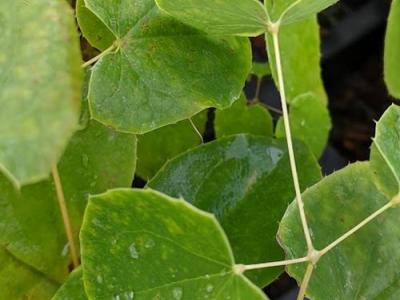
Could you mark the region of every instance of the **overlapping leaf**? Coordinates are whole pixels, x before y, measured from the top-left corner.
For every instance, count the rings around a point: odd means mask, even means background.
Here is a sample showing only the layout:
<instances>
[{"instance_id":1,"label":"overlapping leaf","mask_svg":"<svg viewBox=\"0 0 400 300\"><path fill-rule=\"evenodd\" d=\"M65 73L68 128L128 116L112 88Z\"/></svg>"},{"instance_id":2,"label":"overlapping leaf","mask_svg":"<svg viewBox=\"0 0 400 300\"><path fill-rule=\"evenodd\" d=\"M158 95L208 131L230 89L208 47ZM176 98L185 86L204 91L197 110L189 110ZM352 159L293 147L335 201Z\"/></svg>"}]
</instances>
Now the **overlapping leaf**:
<instances>
[{"instance_id":1,"label":"overlapping leaf","mask_svg":"<svg viewBox=\"0 0 400 300\"><path fill-rule=\"evenodd\" d=\"M0 181L0 233L0 245L21 261L46 275L54 281L62 282L68 274L68 266L70 262L69 250L57 202L52 180L47 180L23 187L20 191L16 191L5 178L1 176ZM130 186L134 172L136 140L132 135L117 133L103 126L95 121L90 121L86 128L77 132L71 140L69 145L59 164L59 170L75 238L77 239L82 218L89 194L102 192L110 188ZM17 283L19 278L15 277Z\"/></svg>"},{"instance_id":2,"label":"overlapping leaf","mask_svg":"<svg viewBox=\"0 0 400 300\"><path fill-rule=\"evenodd\" d=\"M271 18L274 22L279 20L280 24L284 25L300 21L305 19L316 14L332 5L339 1L337 0L276 0L272 1L266 1L267 5L267 9L269 14Z\"/></svg>"},{"instance_id":3,"label":"overlapping leaf","mask_svg":"<svg viewBox=\"0 0 400 300\"><path fill-rule=\"evenodd\" d=\"M248 105L247 100L243 94L240 99L229 108L224 110L216 110L214 125L217 138L242 133L248 133L256 135L273 136L273 122L272 117L268 110L260 104L252 104Z\"/></svg>"},{"instance_id":4,"label":"overlapping leaf","mask_svg":"<svg viewBox=\"0 0 400 300\"><path fill-rule=\"evenodd\" d=\"M79 108L81 73L81 63L77 35L71 10L68 4L62 0L43 0L39 1L0 1L0 42L2 49L0 57L0 171L4 174L17 186L36 182L45 178L49 175L52 163L56 163L77 126L79 113Z\"/></svg>"},{"instance_id":5,"label":"overlapping leaf","mask_svg":"<svg viewBox=\"0 0 400 300\"><path fill-rule=\"evenodd\" d=\"M331 127L331 123L328 109L324 103L312 93L308 93L296 97L292 102L290 108L290 124L293 137L299 139L309 146L316 158L320 157L328 140L328 135ZM283 119L281 118L277 124L276 135L278 137L285 137Z\"/></svg>"},{"instance_id":6,"label":"overlapping leaf","mask_svg":"<svg viewBox=\"0 0 400 300\"><path fill-rule=\"evenodd\" d=\"M278 260L283 258L282 250L278 245L275 238L279 222L287 206L294 198L287 151L285 141L247 135L238 135L218 140L197 148L182 155L166 164L162 170L149 182L148 186L175 197L181 197L201 209L214 213L226 232L231 243L237 262L247 264ZM320 176L319 168L313 156L300 142L296 147L297 156L302 188L309 186L319 180ZM251 272L247 275L259 285L263 286L275 279L282 269L278 268ZM260 235L265 238L259 239Z\"/></svg>"},{"instance_id":7,"label":"overlapping leaf","mask_svg":"<svg viewBox=\"0 0 400 300\"><path fill-rule=\"evenodd\" d=\"M222 0L218 1L212 0L205 0L201 1L191 0L156 0L159 7L179 20L206 32L212 34L221 35L257 36L265 32L268 23L268 19L266 11L262 4L256 0Z\"/></svg>"},{"instance_id":8,"label":"overlapping leaf","mask_svg":"<svg viewBox=\"0 0 400 300\"><path fill-rule=\"evenodd\" d=\"M371 163L359 163L349 166L343 170L327 177L304 193L305 208L314 244L317 249L321 249L328 245L373 213L391 201L392 197L387 191L399 190L399 182L394 180L384 181L391 176L397 176L399 169L398 160L396 154L398 150L400 126L398 122L400 113L400 107L392 106L384 115L378 124L373 151L379 151L379 155L371 155ZM309 285L308 294L312 299L396 299L400 296L399 291L400 279L400 254L398 250L400 243L399 237L400 231L397 227L399 208L388 210L321 258L315 269ZM307 252L305 242L297 238L302 234L302 229L298 214L297 206L293 203L286 213L280 226L279 235L289 258L305 256ZM289 273L300 282L304 273L304 266L289 266ZM395 185L388 188L389 183Z\"/></svg>"},{"instance_id":9,"label":"overlapping leaf","mask_svg":"<svg viewBox=\"0 0 400 300\"><path fill-rule=\"evenodd\" d=\"M83 267L83 274L86 291L90 299L136 299L140 300L157 299L231 299L240 300L244 299L261 300L267 297L242 275L235 272L233 256L225 235L214 217L195 208L183 200L177 200L150 190L125 190L121 189L91 198L87 211L81 234Z\"/></svg>"},{"instance_id":10,"label":"overlapping leaf","mask_svg":"<svg viewBox=\"0 0 400 300\"><path fill-rule=\"evenodd\" d=\"M71 273L69 277L59 290L57 292L52 299L53 300L86 300L88 299L85 292L84 287L82 275L82 271L81 267Z\"/></svg>"},{"instance_id":11,"label":"overlapping leaf","mask_svg":"<svg viewBox=\"0 0 400 300\"><path fill-rule=\"evenodd\" d=\"M251 67L251 55L248 40L241 38L211 36L178 22L158 9L153 0L128 1L124 0L118 3L102 0L85 0L85 4L108 28L115 36L115 51L103 57L94 67L90 85L89 95L92 117L123 132L144 133L188 118L210 106L221 108L228 107L239 97L242 86ZM99 33L93 28L84 26L87 22L79 21L87 38L93 41Z\"/></svg>"},{"instance_id":12,"label":"overlapping leaf","mask_svg":"<svg viewBox=\"0 0 400 300\"><path fill-rule=\"evenodd\" d=\"M189 120L185 120L175 124L169 125L138 137L138 156L136 173L143 179L147 180L152 178L163 165L169 160L181 153L200 144L201 144L201 139L191 124ZM204 132L207 119L207 111L204 111L192 118L194 124L201 134Z\"/></svg>"},{"instance_id":13,"label":"overlapping leaf","mask_svg":"<svg viewBox=\"0 0 400 300\"><path fill-rule=\"evenodd\" d=\"M387 85L390 93L396 98L400 98L400 61L399 57L400 53L400 0L393 0L391 10L388 21L385 45L384 63L385 79Z\"/></svg>"}]
</instances>

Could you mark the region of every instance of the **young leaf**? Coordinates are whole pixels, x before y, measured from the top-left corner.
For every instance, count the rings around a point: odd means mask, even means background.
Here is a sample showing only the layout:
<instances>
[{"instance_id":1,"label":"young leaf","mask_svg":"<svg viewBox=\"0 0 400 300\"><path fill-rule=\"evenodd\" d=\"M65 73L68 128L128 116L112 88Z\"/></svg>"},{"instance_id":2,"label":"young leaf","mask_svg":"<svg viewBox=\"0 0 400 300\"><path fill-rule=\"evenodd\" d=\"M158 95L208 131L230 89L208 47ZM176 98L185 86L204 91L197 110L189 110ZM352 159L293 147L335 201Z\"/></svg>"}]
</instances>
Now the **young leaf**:
<instances>
[{"instance_id":1,"label":"young leaf","mask_svg":"<svg viewBox=\"0 0 400 300\"><path fill-rule=\"evenodd\" d=\"M290 104L297 96L311 92L315 94L323 103L327 103L327 98L321 76L321 71L320 62L321 58L320 49L320 32L316 17L298 23L280 28L279 40L281 55L283 58L282 65L287 97ZM276 83L278 82L276 74L275 55L271 34L266 34L267 43L267 47L271 70Z\"/></svg>"},{"instance_id":2,"label":"young leaf","mask_svg":"<svg viewBox=\"0 0 400 300\"><path fill-rule=\"evenodd\" d=\"M269 14L274 22L279 21L281 25L297 22L316 14L334 4L339 0L275 0L273 1L267 1L267 9Z\"/></svg>"},{"instance_id":3,"label":"young leaf","mask_svg":"<svg viewBox=\"0 0 400 300\"><path fill-rule=\"evenodd\" d=\"M148 180L152 178L157 172L168 160L189 149L201 144L201 140L200 137L188 119L174 124L166 126L138 137L138 156L136 172L143 179ZM201 134L204 132L207 119L207 111L204 111L192 118L194 124Z\"/></svg>"},{"instance_id":4,"label":"young leaf","mask_svg":"<svg viewBox=\"0 0 400 300\"><path fill-rule=\"evenodd\" d=\"M37 300L50 299L56 290L57 285L38 272L34 270L29 266L21 262L11 255L4 247L0 245L0 293L1 299L24 299Z\"/></svg>"},{"instance_id":5,"label":"young leaf","mask_svg":"<svg viewBox=\"0 0 400 300\"><path fill-rule=\"evenodd\" d=\"M268 62L263 63L259 62L253 62L253 66L251 72L251 74L255 75L258 79L258 80L262 80L263 77L271 75L271 71L270 66Z\"/></svg>"},{"instance_id":6,"label":"young leaf","mask_svg":"<svg viewBox=\"0 0 400 300\"><path fill-rule=\"evenodd\" d=\"M84 0L77 0L76 5L76 14L78 23L83 35L89 42L92 46L102 51L106 50L108 48L112 45L115 40L115 36L113 34L102 21L97 18L85 5Z\"/></svg>"},{"instance_id":7,"label":"young leaf","mask_svg":"<svg viewBox=\"0 0 400 300\"><path fill-rule=\"evenodd\" d=\"M247 135L239 135L226 138L201 146L182 155L167 163L161 171L149 182L148 186L175 197L182 197L187 201L199 208L211 212L217 217L228 236L238 263L249 264L279 260L283 258L283 253L275 238L279 221L283 215L288 205L294 198L294 192L290 175L289 160L285 141ZM296 143L296 151L301 181L303 189L317 182L321 177L318 165L313 156L302 144ZM246 275L261 287L273 281L282 272L282 268L274 268L255 271L251 271Z\"/></svg>"},{"instance_id":8,"label":"young leaf","mask_svg":"<svg viewBox=\"0 0 400 300\"><path fill-rule=\"evenodd\" d=\"M392 105L383 115L377 125L374 141L371 152L371 165L376 174L377 184L386 195L390 198L399 194L400 190L400 159L398 154L400 141L399 131L400 133L400 107L398 106Z\"/></svg>"},{"instance_id":9,"label":"young leaf","mask_svg":"<svg viewBox=\"0 0 400 300\"><path fill-rule=\"evenodd\" d=\"M308 93L296 97L292 102L290 106L290 123L293 137L302 141L310 147L316 158L320 157L328 140L329 133L331 126L329 111L324 103L313 93ZM276 136L279 137L285 137L284 125L281 117L277 125Z\"/></svg>"},{"instance_id":10,"label":"young leaf","mask_svg":"<svg viewBox=\"0 0 400 300\"><path fill-rule=\"evenodd\" d=\"M119 189L97 196L91 197L87 210L81 234L83 274L86 291L90 299L133 299L138 300L159 299L233 299L240 300L244 299L261 300L267 297L242 275L235 272L233 255L223 231L214 217L195 208L183 200L177 200L150 190L127 190Z\"/></svg>"},{"instance_id":11,"label":"young leaf","mask_svg":"<svg viewBox=\"0 0 400 300\"><path fill-rule=\"evenodd\" d=\"M273 136L273 122L272 117L268 110L260 104L254 104L248 105L246 97L242 94L241 98L233 104L230 108L223 110L217 110L215 114L215 133L218 138L241 133L248 133L258 135Z\"/></svg>"},{"instance_id":12,"label":"young leaf","mask_svg":"<svg viewBox=\"0 0 400 300\"><path fill-rule=\"evenodd\" d=\"M66 281L63 285L57 292L52 299L53 300L86 300L88 299L85 292L84 287L82 275L82 271L81 267L72 272Z\"/></svg>"},{"instance_id":13,"label":"young leaf","mask_svg":"<svg viewBox=\"0 0 400 300\"><path fill-rule=\"evenodd\" d=\"M116 38L113 51L109 50L94 67L89 90L89 98L92 116L98 121L124 132L143 133L189 118L198 112L212 106L219 108L225 108L232 104L239 96L244 82L251 67L251 54L248 40L231 37L221 37L209 36L195 29L178 22L158 9L153 0L141 0L135 1L123 0L116 3L105 0L85 0L86 5L110 30ZM85 28L86 36L94 35L90 28Z\"/></svg>"},{"instance_id":14,"label":"young leaf","mask_svg":"<svg viewBox=\"0 0 400 300\"><path fill-rule=\"evenodd\" d=\"M64 0L44 0L40 1L0 1L0 42L2 49L0 57L0 171L4 174L17 186L38 182L49 175L52 164L56 163L77 126L79 111L80 88L81 78L81 61L78 40L71 8Z\"/></svg>"},{"instance_id":15,"label":"young leaf","mask_svg":"<svg viewBox=\"0 0 400 300\"><path fill-rule=\"evenodd\" d=\"M268 17L264 6L258 0L224 0L222 1L208 0L199 1L195 0L155 0L160 8L179 20L206 32L215 35L228 35L251 36L258 36L266 31L268 22Z\"/></svg>"},{"instance_id":16,"label":"young leaf","mask_svg":"<svg viewBox=\"0 0 400 300\"><path fill-rule=\"evenodd\" d=\"M385 42L384 65L385 80L388 87L390 93L396 98L400 98L400 61L399 57L400 53L400 0L393 0L391 10L388 21L386 37Z\"/></svg>"},{"instance_id":17,"label":"young leaf","mask_svg":"<svg viewBox=\"0 0 400 300\"><path fill-rule=\"evenodd\" d=\"M400 259L399 242L398 209L392 209L370 223L333 249L320 259L315 267L309 286L307 295L312 299L396 299L400 296L399 291L399 263ZM315 247L320 250L328 245L374 212L388 203L389 199L384 196L375 185L373 176L368 163L357 163L327 177L308 190L303 194L307 217ZM297 207L294 202L289 208L280 225L279 236L289 258L301 257L307 254L306 246L303 240L298 238L303 234ZM302 280L305 268L304 264L288 267L289 274L299 282Z\"/></svg>"},{"instance_id":18,"label":"young leaf","mask_svg":"<svg viewBox=\"0 0 400 300\"><path fill-rule=\"evenodd\" d=\"M70 262L69 250L52 180L46 180L36 184L25 186L20 191L16 191L4 177L0 177L0 208L0 245L21 261L44 274L55 281L62 282L68 274L68 266ZM133 135L117 133L103 126L95 121L91 121L86 128L77 132L70 142L58 166L75 239L77 240L80 227L87 201L88 194L98 193L114 187L130 187L134 171L136 141Z\"/></svg>"}]
</instances>

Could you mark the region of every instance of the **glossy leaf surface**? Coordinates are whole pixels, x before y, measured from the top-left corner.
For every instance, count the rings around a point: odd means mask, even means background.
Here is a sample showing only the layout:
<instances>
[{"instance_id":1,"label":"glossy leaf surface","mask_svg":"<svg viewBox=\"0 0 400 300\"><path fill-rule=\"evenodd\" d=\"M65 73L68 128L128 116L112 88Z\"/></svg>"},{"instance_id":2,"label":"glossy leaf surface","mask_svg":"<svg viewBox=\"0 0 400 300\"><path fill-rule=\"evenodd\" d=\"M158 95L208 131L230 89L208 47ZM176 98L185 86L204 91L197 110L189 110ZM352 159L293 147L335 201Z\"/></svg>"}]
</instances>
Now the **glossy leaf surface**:
<instances>
[{"instance_id":1,"label":"glossy leaf surface","mask_svg":"<svg viewBox=\"0 0 400 300\"><path fill-rule=\"evenodd\" d=\"M70 274L70 275L66 281L63 285L57 292L52 299L53 300L86 300L88 299L85 292L84 287L82 275L82 269L78 268Z\"/></svg>"},{"instance_id":2,"label":"glossy leaf surface","mask_svg":"<svg viewBox=\"0 0 400 300\"><path fill-rule=\"evenodd\" d=\"M213 35L229 35L252 36L256 36L265 32L268 22L266 10L260 2L256 0L221 0L217 1L213 0L205 0L201 1L193 0L156 0L159 7L174 17L181 21Z\"/></svg>"},{"instance_id":3,"label":"glossy leaf surface","mask_svg":"<svg viewBox=\"0 0 400 300\"><path fill-rule=\"evenodd\" d=\"M195 208L183 200L173 199L152 190L127 190L119 189L91 198L81 235L84 282L89 299L132 299L145 300L158 298L163 299L234 299L239 300L244 299L261 300L266 298L260 290L249 282L245 277L234 272L234 262L231 250L225 234L214 217Z\"/></svg>"},{"instance_id":4,"label":"glossy leaf surface","mask_svg":"<svg viewBox=\"0 0 400 300\"><path fill-rule=\"evenodd\" d=\"M138 137L138 156L136 173L144 180L150 180L157 172L168 160L189 149L201 144L201 140L188 119L174 124L166 126ZM207 111L204 111L192 118L193 122L200 133L204 133L207 117Z\"/></svg>"},{"instance_id":5,"label":"glossy leaf surface","mask_svg":"<svg viewBox=\"0 0 400 300\"><path fill-rule=\"evenodd\" d=\"M313 273L308 290L308 296L313 299L396 299L400 296L399 291L399 236L398 219L399 209L392 209L376 219L320 259ZM327 177L304 193L305 208L315 247L321 249L329 244L356 225L368 216L386 204L389 200L379 190L374 183L374 177L367 163L357 163ZM288 210L280 225L279 236L283 243L289 258L300 257L306 255L306 247L303 239L298 238L303 234L296 206L294 202ZM304 265L289 266L289 274L301 282L304 272Z\"/></svg>"},{"instance_id":6,"label":"glossy leaf surface","mask_svg":"<svg viewBox=\"0 0 400 300\"><path fill-rule=\"evenodd\" d=\"M217 138L242 133L248 133L256 135L273 136L273 122L272 117L268 110L260 104L248 104L244 95L242 95L240 99L233 104L230 108L223 110L217 110L215 114L214 126Z\"/></svg>"},{"instance_id":7,"label":"glossy leaf surface","mask_svg":"<svg viewBox=\"0 0 400 300\"><path fill-rule=\"evenodd\" d=\"M0 170L16 186L37 182L47 177L50 173L51 165L59 159L68 141L76 129L78 123L81 75L81 62L77 36L72 12L68 4L62 0L43 0L39 1L0 1L0 42L2 49L0 57Z\"/></svg>"},{"instance_id":8,"label":"glossy leaf surface","mask_svg":"<svg viewBox=\"0 0 400 300\"><path fill-rule=\"evenodd\" d=\"M329 133L331 126L329 111L324 103L312 93L308 93L296 97L292 102L290 106L290 124L293 137L302 141L310 147L316 158L320 157L328 140ZM281 118L277 124L276 135L278 137L285 137L283 119Z\"/></svg>"},{"instance_id":9,"label":"glossy leaf surface","mask_svg":"<svg viewBox=\"0 0 400 300\"><path fill-rule=\"evenodd\" d=\"M385 43L384 66L385 80L388 87L390 93L396 98L400 98L400 58L399 60L400 52L400 0L393 0L391 10L388 21Z\"/></svg>"},{"instance_id":10,"label":"glossy leaf surface","mask_svg":"<svg viewBox=\"0 0 400 300\"><path fill-rule=\"evenodd\" d=\"M251 54L248 40L243 38L211 36L178 22L158 9L153 0L140 0L135 2L123 0L118 3L102 0L85 0L86 5L110 30L116 38L115 45L117 49L105 56L94 66L89 91L89 98L92 116L97 120L120 131L135 133L145 133L163 126L186 119L209 107L225 108L232 104L239 96L247 75L251 67ZM96 33L86 27L86 35L95 37Z\"/></svg>"},{"instance_id":11,"label":"glossy leaf surface","mask_svg":"<svg viewBox=\"0 0 400 300\"><path fill-rule=\"evenodd\" d=\"M400 126L398 121L400 116L400 108L393 105L387 110L378 123L370 162L358 163L349 166L342 170L327 177L306 191L303 195L306 213L314 245L318 249L323 249L379 209L389 203L394 195L398 194L399 182L395 179L400 169L396 154L398 150ZM398 221L399 207L389 209L373 220L329 252L318 261L309 285L308 294L311 299L396 299L400 296L399 289L399 260L400 262ZM282 220L279 231L279 237L289 258L304 256L307 252L305 242L295 237L303 233L296 204L292 203ZM289 267L289 273L300 282L304 273L304 266L298 265Z\"/></svg>"},{"instance_id":12,"label":"glossy leaf surface","mask_svg":"<svg viewBox=\"0 0 400 300\"><path fill-rule=\"evenodd\" d=\"M294 198L286 145L285 141L247 135L237 135L204 145L184 154L169 162L164 167L148 185L152 188L174 197L181 197L201 209L211 212L217 217L228 236L238 263L249 264L283 259L283 253L275 238L279 221L282 217L287 206ZM316 161L306 147L301 144L296 143L296 151L302 187L303 189L319 180L321 175ZM282 272L281 268L253 271L246 275L259 285L264 286L274 279Z\"/></svg>"},{"instance_id":13,"label":"glossy leaf surface","mask_svg":"<svg viewBox=\"0 0 400 300\"><path fill-rule=\"evenodd\" d=\"M26 186L17 192L5 178L0 177L0 204L1 208L0 213L0 245L4 246L12 254L20 260L45 274L54 281L62 282L68 274L68 266L70 262L69 251L59 208L52 180L46 180L36 184ZM134 174L136 141L134 136L115 132L94 121L90 121L87 127L75 134L60 162L58 167L64 191L75 238L77 240L80 227L89 194L102 192L110 188L130 186Z\"/></svg>"},{"instance_id":14,"label":"glossy leaf surface","mask_svg":"<svg viewBox=\"0 0 400 300\"><path fill-rule=\"evenodd\" d=\"M270 16L273 21L278 21L279 19L281 25L297 22L305 19L316 14L334 4L339 0L275 0L273 1L267 1L267 9Z\"/></svg>"}]
</instances>

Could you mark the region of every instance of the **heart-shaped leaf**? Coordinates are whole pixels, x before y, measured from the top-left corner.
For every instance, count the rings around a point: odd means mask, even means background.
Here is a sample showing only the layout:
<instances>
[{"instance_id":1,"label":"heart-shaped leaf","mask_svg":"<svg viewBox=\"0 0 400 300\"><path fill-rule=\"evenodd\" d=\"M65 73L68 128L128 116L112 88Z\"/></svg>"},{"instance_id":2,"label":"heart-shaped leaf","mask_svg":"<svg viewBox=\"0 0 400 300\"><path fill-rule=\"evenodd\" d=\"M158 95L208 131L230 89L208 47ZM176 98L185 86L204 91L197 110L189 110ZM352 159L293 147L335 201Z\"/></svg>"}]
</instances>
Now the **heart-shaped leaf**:
<instances>
[{"instance_id":1,"label":"heart-shaped leaf","mask_svg":"<svg viewBox=\"0 0 400 300\"><path fill-rule=\"evenodd\" d=\"M136 133L145 133L163 126L186 119L209 107L225 108L232 104L239 96L247 75L251 67L251 53L248 40L243 38L210 36L180 23L159 10L153 0L141 0L135 1L123 0L117 3L106 0L85 0L86 5L109 29L115 35L114 50L103 57L94 67L90 84L89 95L92 116L97 120L120 131ZM95 38L96 34L92 28L84 28L85 35ZM79 22L84 26L86 22Z\"/></svg>"},{"instance_id":2,"label":"heart-shaped leaf","mask_svg":"<svg viewBox=\"0 0 400 300\"><path fill-rule=\"evenodd\" d=\"M136 171L137 175L146 180L150 180L166 162L181 153L202 143L200 137L188 119L174 124L166 126L138 137L138 154L137 167ZM204 111L193 117L193 123L201 134L204 132L207 119L207 111Z\"/></svg>"},{"instance_id":3,"label":"heart-shaped leaf","mask_svg":"<svg viewBox=\"0 0 400 300\"><path fill-rule=\"evenodd\" d=\"M396 177L400 169L397 155L399 142L400 122L400 108L392 105L378 123L371 162L357 163L327 177L306 191L303 195L307 218L314 245L320 251L370 216L375 216L370 221L320 258L315 267L308 289L308 294L311 299L395 299L399 298L400 256L398 249L400 245L398 221L399 209L393 204L391 192L399 189L399 182L392 179L385 181L388 177ZM302 235L302 228L297 207L294 202L287 211L280 225L279 235L289 259L307 255L307 248L304 241L297 238ZM289 266L289 274L301 282L305 269L303 265Z\"/></svg>"},{"instance_id":4,"label":"heart-shaped leaf","mask_svg":"<svg viewBox=\"0 0 400 300\"><path fill-rule=\"evenodd\" d=\"M156 0L159 7L179 20L206 32L215 35L228 35L251 36L256 36L265 32L268 24L268 17L264 7L258 0L221 0L223 1L207 0L200 1L194 0Z\"/></svg>"},{"instance_id":5,"label":"heart-shaped leaf","mask_svg":"<svg viewBox=\"0 0 400 300\"><path fill-rule=\"evenodd\" d=\"M214 123L216 136L219 138L222 137L242 133L248 133L257 135L272 136L273 134L273 122L272 117L268 110L260 104L252 104L248 105L247 100L243 94L240 99L229 108L224 110L217 110L215 114L215 121Z\"/></svg>"},{"instance_id":6,"label":"heart-shaped leaf","mask_svg":"<svg viewBox=\"0 0 400 300\"><path fill-rule=\"evenodd\" d=\"M399 57L400 51L400 0L393 0L391 10L388 21L385 43L384 66L385 80L388 87L390 93L396 98L400 98L400 61Z\"/></svg>"},{"instance_id":7,"label":"heart-shaped leaf","mask_svg":"<svg viewBox=\"0 0 400 300\"><path fill-rule=\"evenodd\" d=\"M267 1L267 9L269 14L274 22L279 21L281 25L297 22L305 19L316 14L334 4L339 0L275 0L273 1Z\"/></svg>"},{"instance_id":8,"label":"heart-shaped leaf","mask_svg":"<svg viewBox=\"0 0 400 300\"><path fill-rule=\"evenodd\" d=\"M174 199L151 190L127 190L119 189L97 196L91 197L87 210L81 234L83 269L83 274L86 291L90 299L133 299L137 300L160 299L233 299L240 300L244 299L261 300L266 298L260 290L249 282L244 276L235 271L234 259L225 234L214 217L195 208L183 200Z\"/></svg>"},{"instance_id":9,"label":"heart-shaped leaf","mask_svg":"<svg viewBox=\"0 0 400 300\"><path fill-rule=\"evenodd\" d=\"M292 102L290 106L290 124L293 137L302 141L310 147L316 158L320 157L328 140L329 133L331 126L329 111L324 103L312 93L308 93L296 97ZM285 137L283 119L281 118L277 124L276 135L278 137Z\"/></svg>"},{"instance_id":10,"label":"heart-shaped leaf","mask_svg":"<svg viewBox=\"0 0 400 300\"><path fill-rule=\"evenodd\" d=\"M85 292L84 287L82 275L82 270L83 269L79 268L74 271L73 271L65 282L62 286L57 292L52 299L53 300L86 300L88 299Z\"/></svg>"},{"instance_id":11,"label":"heart-shaped leaf","mask_svg":"<svg viewBox=\"0 0 400 300\"><path fill-rule=\"evenodd\" d=\"M78 40L72 12L68 4L63 0L44 0L40 1L0 1L0 42L2 49L0 56L0 170L16 186L38 182L49 175L52 164L56 163L76 128L78 124L81 75L81 63Z\"/></svg>"},{"instance_id":12,"label":"heart-shaped leaf","mask_svg":"<svg viewBox=\"0 0 400 300\"><path fill-rule=\"evenodd\" d=\"M16 191L5 178L0 177L0 233L0 246L4 247L17 258L55 281L62 282L68 274L68 266L70 262L69 250L52 180L48 179L39 183L23 187L20 191ZM80 227L89 193L98 193L114 187L130 187L134 171L135 161L136 138L132 135L117 133L110 129L103 126L95 121L91 121L86 128L77 132L71 141L58 166L75 238L77 240Z\"/></svg>"},{"instance_id":13,"label":"heart-shaped leaf","mask_svg":"<svg viewBox=\"0 0 400 300\"><path fill-rule=\"evenodd\" d=\"M149 187L156 189L173 197L182 197L189 202L199 208L213 213L217 217L227 234L233 249L237 262L245 264L259 263L283 259L283 253L275 238L279 221L282 217L288 205L294 197L286 144L284 140L275 140L270 138L247 135L238 135L218 140L202 146L188 152L167 163L162 170L148 183ZM319 180L321 175L318 164L307 148L299 143L295 143L302 188L306 188ZM282 272L282 268L273 268L248 272L247 276L260 286L264 286L272 281Z\"/></svg>"}]
</instances>

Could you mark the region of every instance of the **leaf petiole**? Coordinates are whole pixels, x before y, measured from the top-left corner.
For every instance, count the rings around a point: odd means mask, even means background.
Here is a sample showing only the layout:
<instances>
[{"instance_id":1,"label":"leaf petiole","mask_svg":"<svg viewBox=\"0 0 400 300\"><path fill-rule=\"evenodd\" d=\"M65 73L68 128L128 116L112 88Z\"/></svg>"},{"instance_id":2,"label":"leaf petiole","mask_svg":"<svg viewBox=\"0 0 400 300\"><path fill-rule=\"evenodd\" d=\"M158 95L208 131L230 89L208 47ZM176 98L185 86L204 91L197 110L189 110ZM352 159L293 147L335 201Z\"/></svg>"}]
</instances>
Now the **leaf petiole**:
<instances>
[{"instance_id":1,"label":"leaf petiole","mask_svg":"<svg viewBox=\"0 0 400 300\"><path fill-rule=\"evenodd\" d=\"M95 63L103 57L110 53L114 50L118 49L117 43L113 43L110 47L105 50L98 55L89 60L83 64L82 63L82 68L86 68L90 66Z\"/></svg>"}]
</instances>

